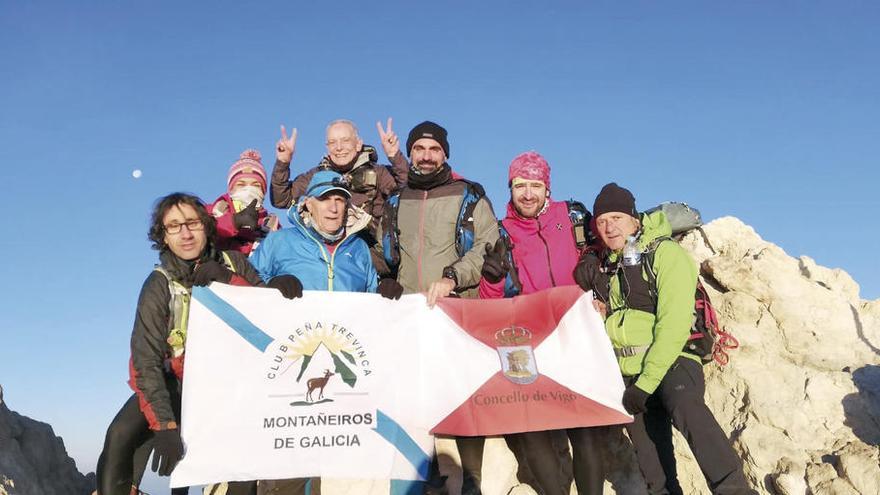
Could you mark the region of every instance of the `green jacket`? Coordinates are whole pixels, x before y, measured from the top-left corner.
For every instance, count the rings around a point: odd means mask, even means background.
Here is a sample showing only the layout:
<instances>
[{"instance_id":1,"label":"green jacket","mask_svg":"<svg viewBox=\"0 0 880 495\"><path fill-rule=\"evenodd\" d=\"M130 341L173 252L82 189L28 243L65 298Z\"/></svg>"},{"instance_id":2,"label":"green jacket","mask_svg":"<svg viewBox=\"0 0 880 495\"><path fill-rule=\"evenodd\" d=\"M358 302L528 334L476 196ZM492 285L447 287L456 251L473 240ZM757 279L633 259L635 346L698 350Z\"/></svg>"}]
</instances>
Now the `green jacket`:
<instances>
[{"instance_id":1,"label":"green jacket","mask_svg":"<svg viewBox=\"0 0 880 495\"><path fill-rule=\"evenodd\" d=\"M645 392L653 393L675 360L681 355L699 361L696 356L682 351L689 335L694 319L694 298L698 275L696 265L688 253L674 241L659 242L654 255L653 266L657 282L656 313L632 308L624 299L621 289L621 276L606 278L608 289L607 317L604 325L614 348L649 346L646 351L640 352L633 356L617 358L623 376L640 375L634 384ZM657 238L671 236L671 229L664 212L656 212L649 215L642 215L642 233L638 241L643 252ZM615 263L620 253L610 253L608 259L611 264ZM641 269L643 281L648 281L647 275Z\"/></svg>"}]
</instances>

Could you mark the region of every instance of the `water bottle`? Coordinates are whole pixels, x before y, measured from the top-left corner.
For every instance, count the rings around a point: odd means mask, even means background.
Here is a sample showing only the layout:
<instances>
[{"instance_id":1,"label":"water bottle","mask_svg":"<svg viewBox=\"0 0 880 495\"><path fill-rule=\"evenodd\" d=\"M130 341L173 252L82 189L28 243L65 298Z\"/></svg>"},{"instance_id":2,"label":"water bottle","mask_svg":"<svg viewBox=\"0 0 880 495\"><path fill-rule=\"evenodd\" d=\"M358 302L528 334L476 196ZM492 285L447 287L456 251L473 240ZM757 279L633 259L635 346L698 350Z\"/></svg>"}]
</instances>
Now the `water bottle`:
<instances>
[{"instance_id":1,"label":"water bottle","mask_svg":"<svg viewBox=\"0 0 880 495\"><path fill-rule=\"evenodd\" d=\"M624 266L630 266L639 265L641 258L641 253L638 246L636 236L629 236L623 249L623 254L622 254Z\"/></svg>"}]
</instances>

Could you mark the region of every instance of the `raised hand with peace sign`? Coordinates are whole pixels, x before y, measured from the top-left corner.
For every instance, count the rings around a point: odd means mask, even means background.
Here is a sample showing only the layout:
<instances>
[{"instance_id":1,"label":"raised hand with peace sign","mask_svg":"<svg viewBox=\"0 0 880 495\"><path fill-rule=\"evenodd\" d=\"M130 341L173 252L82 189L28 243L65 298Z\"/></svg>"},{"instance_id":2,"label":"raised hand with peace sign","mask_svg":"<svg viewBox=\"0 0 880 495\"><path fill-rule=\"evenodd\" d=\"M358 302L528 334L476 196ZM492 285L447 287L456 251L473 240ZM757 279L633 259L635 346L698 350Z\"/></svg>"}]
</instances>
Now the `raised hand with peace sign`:
<instances>
[{"instance_id":1,"label":"raised hand with peace sign","mask_svg":"<svg viewBox=\"0 0 880 495\"><path fill-rule=\"evenodd\" d=\"M281 137L276 144L276 159L277 161L289 164L291 161L295 148L297 136L297 128L293 128L289 140L284 125L281 125L280 129L281 131Z\"/></svg>"},{"instance_id":2,"label":"raised hand with peace sign","mask_svg":"<svg viewBox=\"0 0 880 495\"><path fill-rule=\"evenodd\" d=\"M383 128L382 123L377 121L376 124L382 146L385 153L388 158L391 159L396 156L400 149L400 145L398 137L392 129L392 118L389 117L387 121L387 130Z\"/></svg>"}]
</instances>

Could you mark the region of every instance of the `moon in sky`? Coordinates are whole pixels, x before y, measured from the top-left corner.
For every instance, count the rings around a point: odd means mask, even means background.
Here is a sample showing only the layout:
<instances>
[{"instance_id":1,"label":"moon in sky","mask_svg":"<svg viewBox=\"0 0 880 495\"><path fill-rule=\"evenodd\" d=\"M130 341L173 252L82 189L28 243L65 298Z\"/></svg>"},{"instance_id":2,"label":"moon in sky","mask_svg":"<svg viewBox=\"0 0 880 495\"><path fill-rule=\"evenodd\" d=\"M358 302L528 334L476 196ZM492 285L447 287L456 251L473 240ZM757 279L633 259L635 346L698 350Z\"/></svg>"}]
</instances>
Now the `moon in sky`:
<instances>
[{"instance_id":1,"label":"moon in sky","mask_svg":"<svg viewBox=\"0 0 880 495\"><path fill-rule=\"evenodd\" d=\"M139 169L134 169L132 173L132 177L136 179L140 178L142 175L142 171Z\"/></svg>"}]
</instances>

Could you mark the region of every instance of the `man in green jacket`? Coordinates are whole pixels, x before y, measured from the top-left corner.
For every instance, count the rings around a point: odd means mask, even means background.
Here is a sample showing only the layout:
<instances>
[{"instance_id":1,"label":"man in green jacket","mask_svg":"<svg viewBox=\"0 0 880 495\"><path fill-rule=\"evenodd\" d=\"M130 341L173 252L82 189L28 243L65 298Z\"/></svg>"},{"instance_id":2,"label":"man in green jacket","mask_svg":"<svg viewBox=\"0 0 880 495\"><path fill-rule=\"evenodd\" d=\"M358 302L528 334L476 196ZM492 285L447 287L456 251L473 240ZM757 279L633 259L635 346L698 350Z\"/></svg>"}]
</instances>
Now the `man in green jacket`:
<instances>
[{"instance_id":1,"label":"man in green jacket","mask_svg":"<svg viewBox=\"0 0 880 495\"><path fill-rule=\"evenodd\" d=\"M741 463L704 400L705 383L700 358L683 351L694 319L694 305L698 271L689 254L670 238L671 228L663 212L640 216L636 210L634 196L627 190L612 182L603 187L594 204L595 232L604 245L601 254L583 256L576 269L576 279L584 290L593 290L600 310L605 314L605 325L627 386L623 396L623 405L636 419L627 429L650 494L682 494L677 478L671 427L675 427L685 436L713 494L751 494L756 492L750 488L743 473Z\"/></svg>"}]
</instances>

